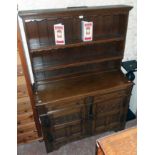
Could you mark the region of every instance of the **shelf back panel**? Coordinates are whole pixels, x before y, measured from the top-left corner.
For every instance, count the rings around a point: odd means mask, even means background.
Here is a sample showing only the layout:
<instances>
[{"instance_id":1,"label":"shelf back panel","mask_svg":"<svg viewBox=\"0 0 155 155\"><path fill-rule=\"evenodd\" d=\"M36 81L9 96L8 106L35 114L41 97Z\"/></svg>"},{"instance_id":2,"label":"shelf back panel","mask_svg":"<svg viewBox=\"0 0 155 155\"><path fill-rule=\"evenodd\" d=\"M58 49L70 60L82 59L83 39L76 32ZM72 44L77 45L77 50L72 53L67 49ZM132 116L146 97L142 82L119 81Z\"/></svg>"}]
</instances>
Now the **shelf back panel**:
<instances>
[{"instance_id":1,"label":"shelf back panel","mask_svg":"<svg viewBox=\"0 0 155 155\"><path fill-rule=\"evenodd\" d=\"M113 37L118 36L123 36L124 38L126 26L123 26L123 28L121 23L126 23L127 14L113 15L98 15L86 16L82 19L79 19L80 14L79 12L79 16L74 16L68 15L68 17L63 17L63 16L51 19L43 19L30 21L25 23L25 27L27 32L27 38L30 49L37 49L43 47L45 48L51 46L55 46L54 28L54 24L58 24L60 23L64 25L65 27L65 40L66 44L74 44L82 42L81 37L81 21L89 21L93 22L93 40L101 40L109 36Z\"/></svg>"},{"instance_id":2,"label":"shelf back panel","mask_svg":"<svg viewBox=\"0 0 155 155\"><path fill-rule=\"evenodd\" d=\"M19 16L23 19L24 27L26 33L26 37L30 54L34 77L36 82L64 78L69 76L73 76L80 75L80 73L86 74L92 72L97 72L115 70L119 70L120 66L124 53L126 33L127 29L128 17L129 12L132 7L130 6L119 6L90 7L82 8L51 9L53 10L40 10L20 11ZM93 22L93 41L89 42L91 43L81 41L81 21L88 21ZM65 35L65 45L61 46L55 45L54 30L54 24L57 24L60 23L64 25Z\"/></svg>"}]
</instances>

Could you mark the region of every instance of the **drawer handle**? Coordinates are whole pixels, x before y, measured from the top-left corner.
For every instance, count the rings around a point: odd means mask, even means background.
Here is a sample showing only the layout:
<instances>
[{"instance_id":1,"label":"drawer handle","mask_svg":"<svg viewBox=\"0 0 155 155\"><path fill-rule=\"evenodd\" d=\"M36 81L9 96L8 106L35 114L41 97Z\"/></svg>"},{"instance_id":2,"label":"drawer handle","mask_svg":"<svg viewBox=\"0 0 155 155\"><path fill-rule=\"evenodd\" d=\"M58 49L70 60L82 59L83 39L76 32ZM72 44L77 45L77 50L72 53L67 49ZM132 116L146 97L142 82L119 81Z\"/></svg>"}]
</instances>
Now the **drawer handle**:
<instances>
[{"instance_id":1,"label":"drawer handle","mask_svg":"<svg viewBox=\"0 0 155 155\"><path fill-rule=\"evenodd\" d=\"M89 120L93 120L94 117L93 114L94 116L93 111L93 97L88 97L87 99L88 113L88 118Z\"/></svg>"}]
</instances>

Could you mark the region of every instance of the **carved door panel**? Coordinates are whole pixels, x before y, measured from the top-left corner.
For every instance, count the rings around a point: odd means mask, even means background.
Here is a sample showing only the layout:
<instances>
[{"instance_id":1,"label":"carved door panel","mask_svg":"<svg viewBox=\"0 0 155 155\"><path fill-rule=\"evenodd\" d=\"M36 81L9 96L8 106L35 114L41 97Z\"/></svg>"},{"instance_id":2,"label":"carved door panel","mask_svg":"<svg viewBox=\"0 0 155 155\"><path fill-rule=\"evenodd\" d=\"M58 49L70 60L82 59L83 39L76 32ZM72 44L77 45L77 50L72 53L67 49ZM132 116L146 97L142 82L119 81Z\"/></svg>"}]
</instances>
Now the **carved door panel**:
<instances>
[{"instance_id":1,"label":"carved door panel","mask_svg":"<svg viewBox=\"0 0 155 155\"><path fill-rule=\"evenodd\" d=\"M85 122L85 109L84 105L78 105L76 106L71 106L67 108L62 109L51 112L51 114L43 115L40 117L41 119L42 128L43 132L43 136L46 144L46 148L48 152L61 146L62 145L75 140L80 139L85 136L85 126L84 128Z\"/></svg>"},{"instance_id":2,"label":"carved door panel","mask_svg":"<svg viewBox=\"0 0 155 155\"><path fill-rule=\"evenodd\" d=\"M97 97L94 98L94 105L93 109L94 113L93 124L93 133L100 133L109 130L119 130L122 126L122 124L124 124L125 119L123 119L127 117L123 116L127 114L128 101L127 103L127 96L121 96L116 97L116 96L113 98L114 94L117 95L114 93L113 95L113 93L108 96L109 95L101 95ZM111 95L111 98L108 98L110 97Z\"/></svg>"}]
</instances>

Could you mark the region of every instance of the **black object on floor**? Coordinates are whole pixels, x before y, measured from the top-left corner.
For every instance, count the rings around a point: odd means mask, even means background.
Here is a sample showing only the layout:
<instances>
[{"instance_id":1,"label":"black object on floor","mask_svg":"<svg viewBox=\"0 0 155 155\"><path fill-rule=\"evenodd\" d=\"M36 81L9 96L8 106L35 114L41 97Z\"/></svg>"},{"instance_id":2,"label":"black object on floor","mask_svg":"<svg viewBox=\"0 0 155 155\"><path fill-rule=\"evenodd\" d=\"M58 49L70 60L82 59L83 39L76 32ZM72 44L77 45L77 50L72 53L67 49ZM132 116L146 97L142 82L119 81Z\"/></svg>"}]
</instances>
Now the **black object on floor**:
<instances>
[{"instance_id":1,"label":"black object on floor","mask_svg":"<svg viewBox=\"0 0 155 155\"><path fill-rule=\"evenodd\" d=\"M133 72L137 71L137 61L135 60L132 60L128 61L122 62L122 64L121 64L124 69L128 72L132 71Z\"/></svg>"},{"instance_id":2,"label":"black object on floor","mask_svg":"<svg viewBox=\"0 0 155 155\"><path fill-rule=\"evenodd\" d=\"M137 70L137 61L135 60L132 60L128 61L122 62L122 64L121 64L123 68L127 71L126 77L127 77L129 81L133 81L135 78L134 72L138 71Z\"/></svg>"},{"instance_id":3,"label":"black object on floor","mask_svg":"<svg viewBox=\"0 0 155 155\"><path fill-rule=\"evenodd\" d=\"M123 68L127 71L126 78L127 76L128 80L133 81L135 78L134 72L138 71L137 70L137 61L135 60L132 60L128 61L122 62L122 64L121 64ZM126 121L128 121L132 120L136 118L135 114L129 109L128 108L128 112Z\"/></svg>"},{"instance_id":4,"label":"black object on floor","mask_svg":"<svg viewBox=\"0 0 155 155\"><path fill-rule=\"evenodd\" d=\"M136 118L135 114L129 109L128 108L128 112L126 121L128 121L132 120Z\"/></svg>"}]
</instances>

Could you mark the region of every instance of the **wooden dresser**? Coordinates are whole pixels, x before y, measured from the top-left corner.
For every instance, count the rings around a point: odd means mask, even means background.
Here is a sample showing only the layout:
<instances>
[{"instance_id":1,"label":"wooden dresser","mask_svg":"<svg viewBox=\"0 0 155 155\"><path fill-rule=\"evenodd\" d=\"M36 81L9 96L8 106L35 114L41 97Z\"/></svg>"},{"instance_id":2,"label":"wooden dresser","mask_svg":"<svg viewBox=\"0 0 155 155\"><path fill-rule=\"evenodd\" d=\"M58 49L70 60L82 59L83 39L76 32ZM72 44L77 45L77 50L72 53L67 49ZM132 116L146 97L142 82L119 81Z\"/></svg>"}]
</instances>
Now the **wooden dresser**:
<instances>
[{"instance_id":1,"label":"wooden dresser","mask_svg":"<svg viewBox=\"0 0 155 155\"><path fill-rule=\"evenodd\" d=\"M60 9L44 10L20 11L19 14L23 21L33 72L35 83L34 82L33 94L35 98L35 106L39 116L38 119L39 120L47 151L50 152L69 142L74 141L89 136L104 132L108 130L114 130L116 131L124 129L127 112L133 83L127 80L120 68L124 53L126 35L129 10L133 7L127 6L106 6L102 7L90 7L72 8ZM93 21L93 41L87 42L83 42L81 39L81 21ZM55 45L54 34L54 30L53 25L61 22L65 28L65 45Z\"/></svg>"},{"instance_id":2,"label":"wooden dresser","mask_svg":"<svg viewBox=\"0 0 155 155\"><path fill-rule=\"evenodd\" d=\"M18 144L21 143L26 143L37 139L38 137L36 126L34 119L30 96L28 89L26 78L26 72L27 71L23 70L24 63L21 59L23 52L22 45L19 33L19 30L17 36L18 42L17 61L17 140Z\"/></svg>"}]
</instances>

